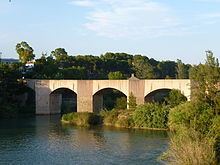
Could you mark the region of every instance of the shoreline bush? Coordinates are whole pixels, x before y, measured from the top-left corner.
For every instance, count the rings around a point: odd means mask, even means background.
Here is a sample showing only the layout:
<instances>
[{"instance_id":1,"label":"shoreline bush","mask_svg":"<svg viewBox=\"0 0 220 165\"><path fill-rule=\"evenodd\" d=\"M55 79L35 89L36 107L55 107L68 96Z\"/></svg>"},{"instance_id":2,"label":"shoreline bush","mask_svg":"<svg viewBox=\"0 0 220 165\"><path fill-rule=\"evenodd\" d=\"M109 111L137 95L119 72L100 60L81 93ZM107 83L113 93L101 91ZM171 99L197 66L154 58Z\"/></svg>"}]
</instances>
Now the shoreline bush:
<instances>
[{"instance_id":1,"label":"shoreline bush","mask_svg":"<svg viewBox=\"0 0 220 165\"><path fill-rule=\"evenodd\" d=\"M170 142L168 152L168 160L170 164L179 165L198 165L202 164L213 165L217 164L216 157L216 153L214 149L215 140L212 136L212 138L205 136L191 128L181 127L183 128L179 128L178 132L177 132L170 137Z\"/></svg>"},{"instance_id":2,"label":"shoreline bush","mask_svg":"<svg viewBox=\"0 0 220 165\"><path fill-rule=\"evenodd\" d=\"M100 116L102 116L103 121L103 125L108 126L120 127L129 128L133 127L132 113L133 113L132 111L128 110L120 110L114 109L110 111L104 111L104 110L100 112Z\"/></svg>"},{"instance_id":3,"label":"shoreline bush","mask_svg":"<svg viewBox=\"0 0 220 165\"><path fill-rule=\"evenodd\" d=\"M220 134L220 116L216 116L211 106L206 103L202 103L198 101L196 102L187 102L171 109L169 116L169 123L168 121L169 128L175 133L171 137L170 145L168 151L169 159L171 163L176 164L212 164L214 165L220 163L220 140L219 142Z\"/></svg>"},{"instance_id":4,"label":"shoreline bush","mask_svg":"<svg viewBox=\"0 0 220 165\"><path fill-rule=\"evenodd\" d=\"M168 124L167 126L168 119L169 107L167 106L160 105L156 103L148 103L143 105L137 106L137 108L132 110L126 109L114 109L110 111L106 110L102 110L99 114L89 113L85 112L81 113L72 113L64 114L62 117L62 121L68 123L75 125L79 125L84 126L101 124L105 126L109 126L127 128L135 128L156 129L162 129L160 130L168 129Z\"/></svg>"},{"instance_id":5,"label":"shoreline bush","mask_svg":"<svg viewBox=\"0 0 220 165\"><path fill-rule=\"evenodd\" d=\"M136 108L132 116L134 123L135 127L141 128L145 127L146 128L161 128L166 129L168 128L167 124L168 120L169 109L168 106L164 106L156 103L146 103L148 104L141 105Z\"/></svg>"},{"instance_id":6,"label":"shoreline bush","mask_svg":"<svg viewBox=\"0 0 220 165\"><path fill-rule=\"evenodd\" d=\"M101 119L99 115L93 113L85 112L71 112L73 113L64 114L61 119L62 122L67 123L68 123L79 126L84 126L88 127L93 125L97 125L101 124Z\"/></svg>"}]
</instances>

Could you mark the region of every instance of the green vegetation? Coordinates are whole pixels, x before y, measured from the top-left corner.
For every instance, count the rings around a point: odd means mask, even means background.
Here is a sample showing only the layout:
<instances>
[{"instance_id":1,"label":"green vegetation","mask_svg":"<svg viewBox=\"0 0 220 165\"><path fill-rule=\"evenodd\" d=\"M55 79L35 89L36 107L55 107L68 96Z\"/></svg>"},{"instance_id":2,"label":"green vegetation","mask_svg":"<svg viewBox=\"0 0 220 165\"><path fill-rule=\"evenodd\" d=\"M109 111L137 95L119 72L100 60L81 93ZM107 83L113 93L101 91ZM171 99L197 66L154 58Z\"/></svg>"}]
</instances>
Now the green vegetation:
<instances>
[{"instance_id":1,"label":"green vegetation","mask_svg":"<svg viewBox=\"0 0 220 165\"><path fill-rule=\"evenodd\" d=\"M19 56L20 62L18 63L6 64L0 63L0 117L11 117L16 116L21 113L34 113L34 106L28 107L28 105L34 105L34 103L29 104L27 100L34 100L31 92L26 91L25 83L23 82L22 78L44 79L128 79L133 72L138 78L157 78L159 79L167 77L173 78L177 77L177 63L173 61L163 61L161 62L151 58L141 55L134 55L123 53L114 53L108 52L99 56L87 55L70 56L64 48L57 48L49 53L50 54L42 53L41 58L35 59L34 68L28 68L24 65L35 58L34 50L27 42L23 41L16 45L16 50ZM104 106L108 109L116 108L119 109L127 109L127 102L126 98L116 93L114 94L109 94L104 100ZM28 92L28 98L24 104L23 100L18 98L25 98L21 95L26 95ZM136 106L135 102L134 105L130 105L131 109Z\"/></svg>"},{"instance_id":2,"label":"green vegetation","mask_svg":"<svg viewBox=\"0 0 220 165\"><path fill-rule=\"evenodd\" d=\"M39 59L35 59L35 65L33 69L24 72L24 76L27 78L44 79L125 79L129 78L133 72L137 78L144 79L150 79L154 78L158 79L171 78L188 78L190 65L182 63L180 60L174 61L158 61L152 58L149 58L143 55L133 55L125 53L114 53L108 52L99 56L87 55L81 55L73 56L69 55L67 51L63 48L57 48L54 50L52 50L50 54L43 53ZM20 62L24 64L34 58L34 50L27 42L23 41L16 45L16 50L19 55Z\"/></svg>"},{"instance_id":3,"label":"green vegetation","mask_svg":"<svg viewBox=\"0 0 220 165\"><path fill-rule=\"evenodd\" d=\"M218 164L220 160L219 157L220 150L219 149L220 144L218 140L220 136L220 116L214 116L210 109L205 106L199 105L194 112L189 115L188 116L189 112L183 112L188 109L189 111L194 109L192 105L182 105L177 109L173 109L170 113L170 118L169 125L176 131L171 137L170 147L169 148L168 153L170 160L173 164ZM181 113L175 112L185 107L186 108Z\"/></svg>"},{"instance_id":4,"label":"green vegetation","mask_svg":"<svg viewBox=\"0 0 220 165\"><path fill-rule=\"evenodd\" d=\"M220 100L219 93L220 69L218 59L214 58L212 52L208 50L206 62L207 63L192 67L190 73L190 77L192 81L192 98L191 102L184 103L179 105L175 107L170 111L169 118L169 128L176 132L171 136L170 148L169 146L168 154L170 158L171 163L176 164L220 164L220 113L219 104Z\"/></svg>"},{"instance_id":5,"label":"green vegetation","mask_svg":"<svg viewBox=\"0 0 220 165\"><path fill-rule=\"evenodd\" d=\"M20 62L24 64L28 61L30 61L34 59L35 55L32 53L34 52L33 48L29 46L27 42L22 41L22 42L17 44L16 46L16 50L19 55Z\"/></svg>"},{"instance_id":6,"label":"green vegetation","mask_svg":"<svg viewBox=\"0 0 220 165\"><path fill-rule=\"evenodd\" d=\"M146 103L148 104L141 105L136 108L134 112L132 117L134 122L134 126L140 128L158 128L162 129L162 128L166 129L168 128L167 126L169 110L168 106L159 105L158 103Z\"/></svg>"},{"instance_id":7,"label":"green vegetation","mask_svg":"<svg viewBox=\"0 0 220 165\"><path fill-rule=\"evenodd\" d=\"M109 80L117 80L124 79L124 78L123 74L119 71L115 71L117 72L109 72L108 77Z\"/></svg>"},{"instance_id":8,"label":"green vegetation","mask_svg":"<svg viewBox=\"0 0 220 165\"><path fill-rule=\"evenodd\" d=\"M34 101L34 92L30 89L26 87L20 79L19 79L22 75L19 69L21 65L16 63L14 64L6 64L0 63L0 118L7 118L16 117L21 114L32 114L35 112Z\"/></svg>"},{"instance_id":9,"label":"green vegetation","mask_svg":"<svg viewBox=\"0 0 220 165\"><path fill-rule=\"evenodd\" d=\"M211 132L212 119L216 118L215 117L215 114L214 114L212 109L208 104L199 102L187 102L184 104L182 104L173 108L170 112L169 117L169 128L172 130L177 130L181 128L181 127L192 128L196 131L197 131L203 134L208 134L210 130Z\"/></svg>"},{"instance_id":10,"label":"green vegetation","mask_svg":"<svg viewBox=\"0 0 220 165\"><path fill-rule=\"evenodd\" d=\"M99 125L101 122L100 116L97 115L93 113L84 112L80 113L73 112L71 113L65 114L63 115L61 120L65 123L68 123L79 126L85 126L87 127L93 125Z\"/></svg>"},{"instance_id":11,"label":"green vegetation","mask_svg":"<svg viewBox=\"0 0 220 165\"><path fill-rule=\"evenodd\" d=\"M187 101L187 99L181 92L181 91L174 89L170 91L167 97L164 98L166 99L164 99L166 103L167 104L171 107L174 107L178 105Z\"/></svg>"},{"instance_id":12,"label":"green vegetation","mask_svg":"<svg viewBox=\"0 0 220 165\"><path fill-rule=\"evenodd\" d=\"M127 98L125 97L118 97L120 98L116 98L116 102L115 109L123 109L121 110L127 109Z\"/></svg>"},{"instance_id":13,"label":"green vegetation","mask_svg":"<svg viewBox=\"0 0 220 165\"><path fill-rule=\"evenodd\" d=\"M166 101L162 104L161 104L154 102L150 103L146 103L143 105L136 106L136 99L133 94L131 94L132 98L128 104L126 100L126 98L122 97L123 98L118 98L119 101L117 103L115 108L111 110L106 109L101 111L99 114L93 114L101 119L101 123L106 126L122 127L127 128L135 128L156 129L168 129L168 118L169 112L171 105L167 104L165 105ZM61 121L73 123L75 125L89 125L88 122L84 122L89 119L84 119L89 116L87 115L92 115L89 113L72 113L68 114L64 114ZM179 98L182 98L182 95L178 94L180 95L175 95L177 99L177 100L181 100L179 104L184 102ZM131 108L127 109L126 110L127 103L130 107L130 102L133 102ZM95 119L95 123L97 123L95 118L90 118L91 120ZM173 94L172 89L169 96ZM174 92L178 92L175 89ZM120 105L119 107L120 103L122 103L121 106ZM85 124L81 124L81 122L84 123Z\"/></svg>"},{"instance_id":14,"label":"green vegetation","mask_svg":"<svg viewBox=\"0 0 220 165\"><path fill-rule=\"evenodd\" d=\"M182 165L189 164L220 164L220 115L219 106L220 100L219 93L220 71L218 60L214 58L212 52L208 52L206 63L194 66L190 69L190 77L193 82L192 85L192 96L191 101L187 102L185 97L177 90L171 90L164 100L157 103L158 102L147 103L143 105L136 106L136 99L133 94L130 94L128 104L130 109L115 109L111 111L101 111L99 115L101 116L103 125L131 128L164 129L169 129L172 131L170 143L167 153L168 161L172 164L178 164Z\"/></svg>"},{"instance_id":15,"label":"green vegetation","mask_svg":"<svg viewBox=\"0 0 220 165\"><path fill-rule=\"evenodd\" d=\"M207 51L206 63L193 66L184 63L180 60L175 61L160 61L140 55L134 55L123 53L114 53L108 52L100 56L86 55L71 56L66 52L64 48L57 48L48 55L44 54L38 59L36 59L35 66L31 69L25 68L25 63L34 58L34 49L24 41L16 45L16 50L19 55L20 63L8 64L0 64L0 117L13 117L19 114L30 113L35 112L26 105L34 105L33 101L33 91L25 87L22 77L40 79L128 79L133 72L138 79L153 79L175 78L182 79L187 78L191 78L191 91L192 89L191 101L185 103L186 99L180 91L172 90L166 98L160 98L161 94L158 95L160 101L137 106L136 99L133 94L129 94L128 105L129 109L126 109L127 105L127 100L123 95L116 92L108 93L104 98L104 106L107 110L100 112L100 114L84 113L72 113L63 115L62 120L75 125L88 126L103 123L105 125L130 128L148 128L169 129L173 131L171 138L170 147L168 151L168 157L171 163L178 164L220 164L220 69L218 59L216 59L211 51ZM114 108L111 112L109 110Z\"/></svg>"},{"instance_id":16,"label":"green vegetation","mask_svg":"<svg viewBox=\"0 0 220 165\"><path fill-rule=\"evenodd\" d=\"M191 165L198 165L202 164L212 165L217 164L215 156L216 155L214 150L213 147L214 138L209 138L201 136L198 132L193 129L189 128L191 129L182 128L174 135L171 137L170 144L168 152L170 164L181 165L186 165L184 164Z\"/></svg>"},{"instance_id":17,"label":"green vegetation","mask_svg":"<svg viewBox=\"0 0 220 165\"><path fill-rule=\"evenodd\" d=\"M134 93L130 93L129 95L128 104L130 110L133 110L137 107L136 98L133 94Z\"/></svg>"},{"instance_id":18,"label":"green vegetation","mask_svg":"<svg viewBox=\"0 0 220 165\"><path fill-rule=\"evenodd\" d=\"M181 79L188 79L189 77L189 69L192 67L189 65L187 65L183 63L182 62L181 60L177 59L177 64L176 69L177 73L176 77L177 76L176 78Z\"/></svg>"},{"instance_id":19,"label":"green vegetation","mask_svg":"<svg viewBox=\"0 0 220 165\"><path fill-rule=\"evenodd\" d=\"M133 121L132 116L133 112L128 110L120 110L114 109L110 111L101 111L100 114L103 120L103 125L109 126L120 127L129 128L133 127Z\"/></svg>"},{"instance_id":20,"label":"green vegetation","mask_svg":"<svg viewBox=\"0 0 220 165\"><path fill-rule=\"evenodd\" d=\"M208 51L206 60L205 64L200 64L197 66L192 67L190 71L190 78L192 81L192 100L196 100L198 101L205 102L211 106L217 115L220 113L220 92L219 90L220 86L219 81L220 83L220 69L218 59L216 59L211 51Z\"/></svg>"}]
</instances>

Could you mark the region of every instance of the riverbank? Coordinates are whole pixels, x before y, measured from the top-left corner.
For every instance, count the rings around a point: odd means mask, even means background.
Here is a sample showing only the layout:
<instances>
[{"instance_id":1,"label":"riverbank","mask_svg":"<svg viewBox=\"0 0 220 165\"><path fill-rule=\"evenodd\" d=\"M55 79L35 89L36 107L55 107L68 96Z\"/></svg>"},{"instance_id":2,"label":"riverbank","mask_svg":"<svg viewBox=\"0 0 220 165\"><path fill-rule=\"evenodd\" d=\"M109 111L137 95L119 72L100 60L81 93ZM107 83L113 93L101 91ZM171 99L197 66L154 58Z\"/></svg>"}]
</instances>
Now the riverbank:
<instances>
[{"instance_id":1,"label":"riverbank","mask_svg":"<svg viewBox=\"0 0 220 165\"><path fill-rule=\"evenodd\" d=\"M150 104L146 104L139 106L134 110L127 110L129 109L122 110L114 109L110 111L102 111L98 114L90 113L86 112L78 113L74 113L64 114L62 117L61 121L64 123L68 123L73 125L82 126L86 126L99 125L115 127L122 128L146 129L153 130L168 130L168 126L167 125L168 119L169 109L167 106L163 106L155 103L148 103Z\"/></svg>"},{"instance_id":2,"label":"riverbank","mask_svg":"<svg viewBox=\"0 0 220 165\"><path fill-rule=\"evenodd\" d=\"M133 110L120 110L114 109L111 111L102 111L98 114L88 113L72 113L63 115L62 122L80 126L91 126L94 124L119 128L143 129L158 130L171 130L170 143L169 148L166 155L168 161L172 162L175 164L187 164L187 162L191 162L188 164L196 164L196 162L200 164L214 164L214 165L219 163L220 143L219 137L220 127L220 119L219 115L215 115L214 111L208 104L199 102L186 102L174 107L152 103L145 104L137 107ZM92 122L95 118L97 122Z\"/></svg>"}]
</instances>

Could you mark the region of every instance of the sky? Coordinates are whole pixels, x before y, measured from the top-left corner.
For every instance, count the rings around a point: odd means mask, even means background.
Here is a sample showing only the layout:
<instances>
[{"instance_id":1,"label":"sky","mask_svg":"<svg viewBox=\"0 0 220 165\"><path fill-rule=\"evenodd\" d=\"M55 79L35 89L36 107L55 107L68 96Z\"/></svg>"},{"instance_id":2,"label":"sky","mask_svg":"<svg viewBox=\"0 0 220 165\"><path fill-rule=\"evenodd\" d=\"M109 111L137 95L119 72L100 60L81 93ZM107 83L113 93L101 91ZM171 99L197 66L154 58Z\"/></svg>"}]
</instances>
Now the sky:
<instances>
[{"instance_id":1,"label":"sky","mask_svg":"<svg viewBox=\"0 0 220 165\"><path fill-rule=\"evenodd\" d=\"M94 55L98 56L107 52L123 52L133 54L141 54L157 60L174 60L181 59L184 63L197 64L204 62L206 50L212 50L215 57L220 58L220 0L10 0L0 0L0 52L2 52L2 58L18 58L15 48L16 44L22 41L26 41L34 50L36 57L39 58L43 52L49 55L51 51L57 48L65 48L69 55Z\"/></svg>"}]
</instances>

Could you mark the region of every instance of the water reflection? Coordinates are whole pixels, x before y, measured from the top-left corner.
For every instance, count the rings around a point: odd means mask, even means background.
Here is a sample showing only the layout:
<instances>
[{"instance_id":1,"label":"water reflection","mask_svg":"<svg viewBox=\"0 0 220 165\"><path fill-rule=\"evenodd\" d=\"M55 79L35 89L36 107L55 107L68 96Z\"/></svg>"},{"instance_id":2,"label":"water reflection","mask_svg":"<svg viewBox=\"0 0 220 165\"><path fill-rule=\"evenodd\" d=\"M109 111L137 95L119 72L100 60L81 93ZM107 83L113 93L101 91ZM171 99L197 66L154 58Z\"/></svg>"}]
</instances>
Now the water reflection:
<instances>
[{"instance_id":1,"label":"water reflection","mask_svg":"<svg viewBox=\"0 0 220 165\"><path fill-rule=\"evenodd\" d=\"M16 164L162 164L156 160L160 153L166 150L168 141L166 132L162 131L130 130L132 129L118 129L107 127L86 128L69 126L70 125L62 125L59 121L59 116L37 116L36 118L5 120L0 120L0 164L9 164L7 163Z\"/></svg>"}]
</instances>

